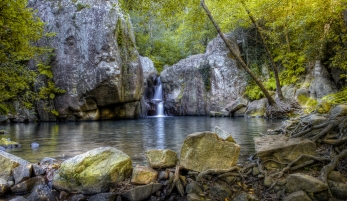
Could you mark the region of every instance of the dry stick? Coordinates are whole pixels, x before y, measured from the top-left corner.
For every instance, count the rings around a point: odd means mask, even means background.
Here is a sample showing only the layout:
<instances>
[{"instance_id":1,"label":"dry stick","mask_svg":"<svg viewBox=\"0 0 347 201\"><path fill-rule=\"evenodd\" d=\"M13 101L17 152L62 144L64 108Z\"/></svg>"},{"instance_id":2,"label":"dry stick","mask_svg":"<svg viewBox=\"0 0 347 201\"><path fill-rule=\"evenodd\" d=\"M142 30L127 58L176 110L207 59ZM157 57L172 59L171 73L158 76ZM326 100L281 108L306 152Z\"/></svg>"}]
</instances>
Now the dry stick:
<instances>
[{"instance_id":1,"label":"dry stick","mask_svg":"<svg viewBox=\"0 0 347 201\"><path fill-rule=\"evenodd\" d=\"M275 100L271 97L270 93L267 91L265 87L255 74L251 71L245 63L237 51L229 42L229 41L224 35L219 26L214 19L206 5L205 6L204 0L201 0L200 4L206 12L206 13L216 29L224 42L231 53L235 58L236 60L245 71L249 74L259 87L262 91L268 100L270 106L271 105L276 105L276 104Z\"/></svg>"},{"instance_id":2,"label":"dry stick","mask_svg":"<svg viewBox=\"0 0 347 201\"><path fill-rule=\"evenodd\" d=\"M239 167L235 166L228 169L221 169L217 170L215 169L211 169L201 172L197 177L196 181L202 181L202 179L208 175L217 174L222 174L234 171L239 171L240 169Z\"/></svg>"}]
</instances>

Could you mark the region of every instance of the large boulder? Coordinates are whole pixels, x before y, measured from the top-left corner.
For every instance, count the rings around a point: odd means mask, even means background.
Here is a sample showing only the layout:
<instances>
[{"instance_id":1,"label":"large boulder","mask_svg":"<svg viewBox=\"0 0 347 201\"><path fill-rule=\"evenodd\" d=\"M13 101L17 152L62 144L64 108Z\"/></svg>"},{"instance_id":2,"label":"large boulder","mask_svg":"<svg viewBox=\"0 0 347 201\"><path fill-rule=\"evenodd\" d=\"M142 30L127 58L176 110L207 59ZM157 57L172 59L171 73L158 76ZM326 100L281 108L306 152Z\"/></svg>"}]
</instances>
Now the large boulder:
<instances>
[{"instance_id":1,"label":"large boulder","mask_svg":"<svg viewBox=\"0 0 347 201\"><path fill-rule=\"evenodd\" d=\"M250 103L249 104L246 113L245 111L245 116L248 117L261 117L266 116L266 109L268 102L269 101L265 98L262 99L253 101Z\"/></svg>"},{"instance_id":2,"label":"large boulder","mask_svg":"<svg viewBox=\"0 0 347 201\"><path fill-rule=\"evenodd\" d=\"M239 97L234 101L233 101L225 106L225 109L230 112L232 113L242 108L242 107L246 107L248 104L248 100L245 99L241 97Z\"/></svg>"},{"instance_id":3,"label":"large boulder","mask_svg":"<svg viewBox=\"0 0 347 201\"><path fill-rule=\"evenodd\" d=\"M210 169L227 169L233 166L237 163L241 147L228 139L224 140L215 133L206 131L207 132L199 132L188 135L183 144L181 149L180 156L180 166L185 169L201 172Z\"/></svg>"},{"instance_id":4,"label":"large boulder","mask_svg":"<svg viewBox=\"0 0 347 201\"><path fill-rule=\"evenodd\" d=\"M129 17L121 11L117 0L102 1L84 0L75 1L67 0L54 1L38 0L29 0L29 6L37 10L37 14L46 24L46 30L57 34L48 40L41 41L41 45L54 47L54 57L49 61L54 75L53 79L57 87L66 90L65 94L57 96L54 101L54 105L59 114L58 118L69 120L89 120L123 118L137 118L140 113L140 101L143 89L143 73L138 53L136 49L131 22ZM44 117L49 121L49 115ZM40 106L38 110L44 110Z\"/></svg>"},{"instance_id":5,"label":"large boulder","mask_svg":"<svg viewBox=\"0 0 347 201\"><path fill-rule=\"evenodd\" d=\"M255 149L257 154L260 160L264 162L264 167L268 169L284 168L283 164L290 163L302 154L310 155L314 156L316 151L316 144L310 140L306 139L297 138L293 138L289 139L289 138L283 135L267 135L260 137L254 137ZM305 161L303 160L299 160L299 163Z\"/></svg>"},{"instance_id":6,"label":"large boulder","mask_svg":"<svg viewBox=\"0 0 347 201\"><path fill-rule=\"evenodd\" d=\"M107 192L111 185L123 180L131 175L132 167L132 162L129 156L120 151L115 148L109 147L100 147L102 148L97 148L80 155L78 155L63 162L59 170L53 180L53 187L59 190L64 190L73 193L93 194L98 193Z\"/></svg>"},{"instance_id":7,"label":"large boulder","mask_svg":"<svg viewBox=\"0 0 347 201\"><path fill-rule=\"evenodd\" d=\"M222 40L219 35L208 44L205 54L194 55L182 60L170 67L163 70L160 77L164 87L165 107L166 112L173 115L209 115L209 111L221 111L225 105L238 98L244 93L247 81L244 71L238 68L236 61L231 58L229 51ZM235 46L237 46L236 41L230 37L231 43Z\"/></svg>"},{"instance_id":8,"label":"large boulder","mask_svg":"<svg viewBox=\"0 0 347 201\"><path fill-rule=\"evenodd\" d=\"M18 157L8 153L0 150L0 179L7 181L13 176L13 170L17 167L21 165L25 167L26 166L30 163Z\"/></svg>"}]
</instances>

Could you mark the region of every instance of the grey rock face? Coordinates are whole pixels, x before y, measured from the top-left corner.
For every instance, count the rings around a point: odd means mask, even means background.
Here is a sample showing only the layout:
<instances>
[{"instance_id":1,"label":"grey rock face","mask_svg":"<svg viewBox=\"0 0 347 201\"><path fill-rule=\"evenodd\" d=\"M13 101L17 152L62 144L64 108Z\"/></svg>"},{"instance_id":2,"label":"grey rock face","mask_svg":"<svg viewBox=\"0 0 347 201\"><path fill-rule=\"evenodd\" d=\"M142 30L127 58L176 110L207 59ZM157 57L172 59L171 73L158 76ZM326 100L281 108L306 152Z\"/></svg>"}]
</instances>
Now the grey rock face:
<instances>
[{"instance_id":1,"label":"grey rock face","mask_svg":"<svg viewBox=\"0 0 347 201\"><path fill-rule=\"evenodd\" d=\"M194 55L180 61L176 64L164 70L161 74L161 80L164 85L165 109L168 114L175 115L209 115L209 111L221 111L223 107L243 94L247 83L245 75L243 71L237 67L236 62L228 56L228 50L220 37L217 37L209 43L205 54ZM231 41L235 44L237 42Z\"/></svg>"},{"instance_id":2,"label":"grey rock face","mask_svg":"<svg viewBox=\"0 0 347 201\"><path fill-rule=\"evenodd\" d=\"M43 45L53 46L55 55L51 62L52 69L56 86L67 91L65 94L57 96L54 102L55 107L59 114L59 118L65 120L90 120L120 118L134 118L139 116L140 109L139 102L142 94L143 86L143 74L137 50L136 49L131 24L128 16L123 14L119 8L117 0L104 1L82 0L75 2L68 0L55 1L35 0L29 0L29 6L38 10L38 16L47 24L46 28L48 31L55 32L56 36L46 41L42 41Z\"/></svg>"},{"instance_id":3,"label":"grey rock face","mask_svg":"<svg viewBox=\"0 0 347 201\"><path fill-rule=\"evenodd\" d=\"M155 105L151 101L154 96L155 91L156 79L158 77L158 73L153 63L148 57L144 57L140 56L140 61L142 66L144 77L144 89L143 96L141 100L141 116L147 116L147 113L151 115L155 113Z\"/></svg>"},{"instance_id":4,"label":"grey rock face","mask_svg":"<svg viewBox=\"0 0 347 201\"><path fill-rule=\"evenodd\" d=\"M328 94L336 92L336 87L329 78L330 76L329 74L321 62L322 61L316 61L316 63L314 69L314 79L311 83L309 90L313 98L317 98L319 99Z\"/></svg>"}]
</instances>

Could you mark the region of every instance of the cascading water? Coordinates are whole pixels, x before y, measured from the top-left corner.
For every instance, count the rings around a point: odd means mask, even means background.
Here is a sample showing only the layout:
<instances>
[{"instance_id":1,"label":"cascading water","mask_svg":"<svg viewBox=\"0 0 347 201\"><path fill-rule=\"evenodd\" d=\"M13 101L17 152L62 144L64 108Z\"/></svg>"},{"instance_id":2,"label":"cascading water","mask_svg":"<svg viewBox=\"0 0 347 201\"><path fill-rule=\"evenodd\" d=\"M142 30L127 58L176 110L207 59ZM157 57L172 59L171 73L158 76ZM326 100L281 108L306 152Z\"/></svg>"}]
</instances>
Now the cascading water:
<instances>
[{"instance_id":1,"label":"cascading water","mask_svg":"<svg viewBox=\"0 0 347 201\"><path fill-rule=\"evenodd\" d=\"M157 86L156 84L154 96L152 102L156 104L156 116L165 116L164 113L164 108L163 95L162 90L163 92L162 85L162 84L160 80L160 77L157 77L156 82L157 80Z\"/></svg>"}]
</instances>

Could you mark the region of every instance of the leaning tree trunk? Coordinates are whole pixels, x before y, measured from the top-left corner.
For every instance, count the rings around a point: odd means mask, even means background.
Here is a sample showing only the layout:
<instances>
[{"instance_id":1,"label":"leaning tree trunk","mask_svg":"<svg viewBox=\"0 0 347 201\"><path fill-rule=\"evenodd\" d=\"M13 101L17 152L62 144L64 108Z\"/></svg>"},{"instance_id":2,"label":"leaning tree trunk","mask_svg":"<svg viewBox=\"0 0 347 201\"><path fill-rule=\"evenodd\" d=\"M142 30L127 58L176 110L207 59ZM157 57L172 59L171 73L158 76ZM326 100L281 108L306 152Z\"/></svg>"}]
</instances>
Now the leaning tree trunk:
<instances>
[{"instance_id":1,"label":"leaning tree trunk","mask_svg":"<svg viewBox=\"0 0 347 201\"><path fill-rule=\"evenodd\" d=\"M204 0L201 0L201 5L204 9L206 12L206 13L216 29L226 45L229 50L239 64L252 78L260 88L264 94L267 99L268 99L269 105L276 105L276 103L274 99L273 99L268 91L263 84L251 70L246 64L239 54L238 55L238 51L231 45L229 41L224 35L219 26L214 19L211 14L209 10L206 5L205 6Z\"/></svg>"},{"instance_id":2,"label":"leaning tree trunk","mask_svg":"<svg viewBox=\"0 0 347 201\"><path fill-rule=\"evenodd\" d=\"M250 11L247 8L244 2L243 1L243 5L249 17L256 28L258 33L259 33L260 37L265 48L268 56L270 60L271 65L274 72L275 79L276 83L276 91L277 95L280 100L284 100L283 94L281 88L279 77L278 69L276 64L275 63L272 55L266 43L265 37L263 35L259 26L257 22Z\"/></svg>"}]
</instances>

